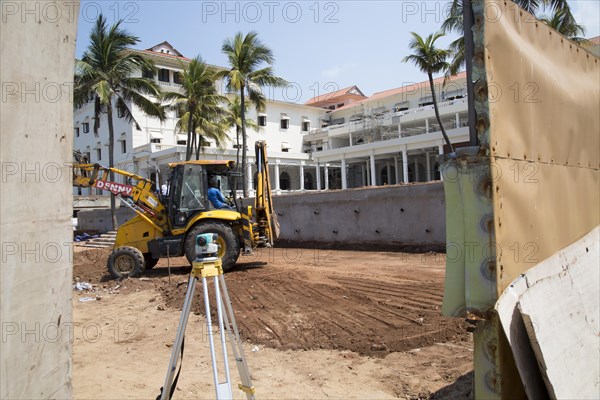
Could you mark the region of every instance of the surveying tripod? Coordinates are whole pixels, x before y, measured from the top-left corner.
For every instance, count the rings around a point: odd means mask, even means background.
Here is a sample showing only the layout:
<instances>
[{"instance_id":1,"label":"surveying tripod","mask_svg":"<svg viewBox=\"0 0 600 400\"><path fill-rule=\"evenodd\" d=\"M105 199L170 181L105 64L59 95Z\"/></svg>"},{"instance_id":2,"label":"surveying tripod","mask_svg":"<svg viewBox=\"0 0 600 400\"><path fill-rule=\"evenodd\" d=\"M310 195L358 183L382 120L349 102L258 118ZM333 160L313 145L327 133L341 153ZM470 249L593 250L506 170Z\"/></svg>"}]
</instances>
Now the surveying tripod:
<instances>
[{"instance_id":1,"label":"surveying tripod","mask_svg":"<svg viewBox=\"0 0 600 400\"><path fill-rule=\"evenodd\" d=\"M206 317L206 321L212 364L213 376L217 400L232 399L232 394L225 336L229 337L241 381L237 388L246 393L247 399L254 400L254 389L246 361L226 284L224 279L221 260L217 255L218 250L217 241L218 235L213 233L198 235L196 239L196 250L197 258L193 263L174 345L172 351L164 385L157 400L167 400L171 399L176 386L180 370L175 377L176 366L179 356L183 356L183 348L185 331L189 316L196 284L201 277ZM215 293L217 314L220 334L225 380L220 383L217 365L208 292L208 278L212 278ZM221 297L221 288L223 293Z\"/></svg>"}]
</instances>

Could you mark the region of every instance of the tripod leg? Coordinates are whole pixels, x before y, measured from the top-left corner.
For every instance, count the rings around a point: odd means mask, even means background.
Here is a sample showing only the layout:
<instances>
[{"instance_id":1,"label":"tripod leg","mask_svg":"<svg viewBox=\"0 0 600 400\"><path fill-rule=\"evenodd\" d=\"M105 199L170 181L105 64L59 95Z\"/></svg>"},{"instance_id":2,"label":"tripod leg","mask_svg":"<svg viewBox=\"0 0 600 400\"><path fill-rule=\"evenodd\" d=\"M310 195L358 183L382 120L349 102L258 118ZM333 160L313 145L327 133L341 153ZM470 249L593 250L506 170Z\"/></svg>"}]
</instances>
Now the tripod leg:
<instances>
[{"instance_id":1,"label":"tripod leg","mask_svg":"<svg viewBox=\"0 0 600 400\"><path fill-rule=\"evenodd\" d=\"M216 393L216 399L220 400L223 399L231 399L232 395L230 383L228 377L229 377L227 360L226 349L224 349L224 360L227 380L222 384L219 383L218 371L217 367L215 350L214 345L214 337L212 329L212 320L210 310L210 304L209 300L207 278L203 276L202 280L207 326L212 364L214 382ZM222 322L221 315L219 311L220 305L221 304L220 293L216 284L215 287L219 325L222 329ZM223 330L220 335L224 335Z\"/></svg>"},{"instance_id":2,"label":"tripod leg","mask_svg":"<svg viewBox=\"0 0 600 400\"><path fill-rule=\"evenodd\" d=\"M239 386L240 390L245 392L248 400L255 400L253 383L252 381L244 353L243 348L233 310L226 283L222 274L219 277L221 283L223 294L222 301L225 305L225 310L224 317L226 328L226 332L228 333L240 378L242 383Z\"/></svg>"},{"instance_id":3,"label":"tripod leg","mask_svg":"<svg viewBox=\"0 0 600 400\"><path fill-rule=\"evenodd\" d=\"M161 400L166 400L171 397L170 393L180 352L185 333L193 298L197 278L193 276L190 276L186 295L182 309L179 325L176 336L175 342L173 346L171 356L167 373L161 394Z\"/></svg>"}]
</instances>

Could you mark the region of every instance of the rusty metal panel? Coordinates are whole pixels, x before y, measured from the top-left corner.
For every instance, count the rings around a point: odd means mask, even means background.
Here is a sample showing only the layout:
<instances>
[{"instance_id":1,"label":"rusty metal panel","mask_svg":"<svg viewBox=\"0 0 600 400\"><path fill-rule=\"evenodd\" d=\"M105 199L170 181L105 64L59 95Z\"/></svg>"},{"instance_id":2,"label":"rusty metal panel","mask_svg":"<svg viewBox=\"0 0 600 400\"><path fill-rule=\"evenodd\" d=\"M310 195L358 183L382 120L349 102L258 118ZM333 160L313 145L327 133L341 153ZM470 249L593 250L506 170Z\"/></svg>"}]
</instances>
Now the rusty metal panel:
<instances>
[{"instance_id":1,"label":"rusty metal panel","mask_svg":"<svg viewBox=\"0 0 600 400\"><path fill-rule=\"evenodd\" d=\"M599 224L600 111L600 60L523 11L510 1L485 0L482 15L484 19L483 40L488 111L480 116L486 121L487 133L482 131L495 173L493 194L494 216L498 261L498 293L502 292L521 273L587 234Z\"/></svg>"},{"instance_id":2,"label":"rusty metal panel","mask_svg":"<svg viewBox=\"0 0 600 400\"><path fill-rule=\"evenodd\" d=\"M456 154L447 157L441 167L446 195L447 235L447 266L443 311L446 315L463 316L478 323L475 333L475 398L524 398L525 394L508 341L499 324L497 314L492 306L499 296L518 276L566 246L577 241L598 226L600 219L600 61L590 53L564 38L509 1L491 0L473 0L474 21L473 34L475 46L473 60L474 104L477 115L476 124L479 147L459 149ZM457 247L463 250L458 257L453 250ZM459 171L458 178L452 179L452 171Z\"/></svg>"}]
</instances>

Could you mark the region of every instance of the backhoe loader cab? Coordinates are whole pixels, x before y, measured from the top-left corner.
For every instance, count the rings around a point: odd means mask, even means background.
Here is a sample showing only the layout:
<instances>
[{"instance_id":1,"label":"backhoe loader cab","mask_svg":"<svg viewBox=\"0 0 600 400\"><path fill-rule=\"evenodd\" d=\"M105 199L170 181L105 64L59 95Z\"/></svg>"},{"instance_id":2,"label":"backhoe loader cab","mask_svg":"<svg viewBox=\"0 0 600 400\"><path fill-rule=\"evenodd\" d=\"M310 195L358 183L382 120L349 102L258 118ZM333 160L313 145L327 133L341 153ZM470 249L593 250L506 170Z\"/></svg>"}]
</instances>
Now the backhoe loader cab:
<instances>
[{"instance_id":1,"label":"backhoe loader cab","mask_svg":"<svg viewBox=\"0 0 600 400\"><path fill-rule=\"evenodd\" d=\"M167 185L167 193L157 194L154 181L128 172L93 164L74 164L74 186L91 187L110 191L138 214L133 218L119 226L113 250L107 261L108 270L113 277L120 278L139 275L155 266L160 258L185 256L190 263L195 259L195 240L198 235L208 233L218 233L219 255L225 272L234 266L242 249L247 254L255 248L272 246L278 234L278 227L272 204L265 142L256 142L257 193L254 204L254 209L250 206L243 208L235 203L235 162L218 160L206 161L189 161L170 164L170 174ZM208 198L209 181L215 182L233 209L214 209ZM110 172L123 176L125 181L138 183L126 184L107 181Z\"/></svg>"},{"instance_id":2,"label":"backhoe loader cab","mask_svg":"<svg viewBox=\"0 0 600 400\"><path fill-rule=\"evenodd\" d=\"M230 199L232 208L236 208L234 201L235 194L231 172L234 167L234 162L214 163L210 164L203 162L185 162L171 165L171 173L168 183L169 188L167 197L164 202L168 204L168 213L172 227L184 227L197 213L214 209L208 197L208 191L210 184L210 180L216 182L224 196Z\"/></svg>"}]
</instances>

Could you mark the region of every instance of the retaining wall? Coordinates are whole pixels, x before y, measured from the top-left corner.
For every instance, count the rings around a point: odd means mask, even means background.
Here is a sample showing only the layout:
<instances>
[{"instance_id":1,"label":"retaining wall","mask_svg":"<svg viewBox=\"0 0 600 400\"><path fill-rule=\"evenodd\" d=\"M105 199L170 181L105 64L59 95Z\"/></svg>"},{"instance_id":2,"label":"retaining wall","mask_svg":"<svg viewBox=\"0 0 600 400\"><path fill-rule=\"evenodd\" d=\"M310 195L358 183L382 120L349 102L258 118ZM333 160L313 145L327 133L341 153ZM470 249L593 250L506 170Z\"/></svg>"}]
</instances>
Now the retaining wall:
<instances>
[{"instance_id":1,"label":"retaining wall","mask_svg":"<svg viewBox=\"0 0 600 400\"><path fill-rule=\"evenodd\" d=\"M281 228L278 246L293 246L323 248L348 248L366 250L413 250L422 251L431 250L444 251L446 236L445 227L445 199L442 183L427 184L401 185L340 191L314 192L290 195L274 196L273 201ZM109 209L96 209L78 211L78 230L83 231L107 231L112 229ZM119 225L132 218L135 214L132 210L122 207L116 210ZM252 204L254 199L244 199L244 204Z\"/></svg>"},{"instance_id":2,"label":"retaining wall","mask_svg":"<svg viewBox=\"0 0 600 400\"><path fill-rule=\"evenodd\" d=\"M394 186L303 194L274 197L274 205L281 228L278 245L283 246L287 244L298 246L351 248L366 250L370 249L405 250L445 250L445 201L442 183L425 184Z\"/></svg>"},{"instance_id":3,"label":"retaining wall","mask_svg":"<svg viewBox=\"0 0 600 400\"><path fill-rule=\"evenodd\" d=\"M100 209L82 210L77 213L77 217L78 223L77 227L78 231L87 232L95 231L104 232L113 230L112 225L111 212L110 208L106 209ZM120 225L133 218L136 214L134 211L127 207L120 207L116 209L117 223Z\"/></svg>"}]
</instances>

